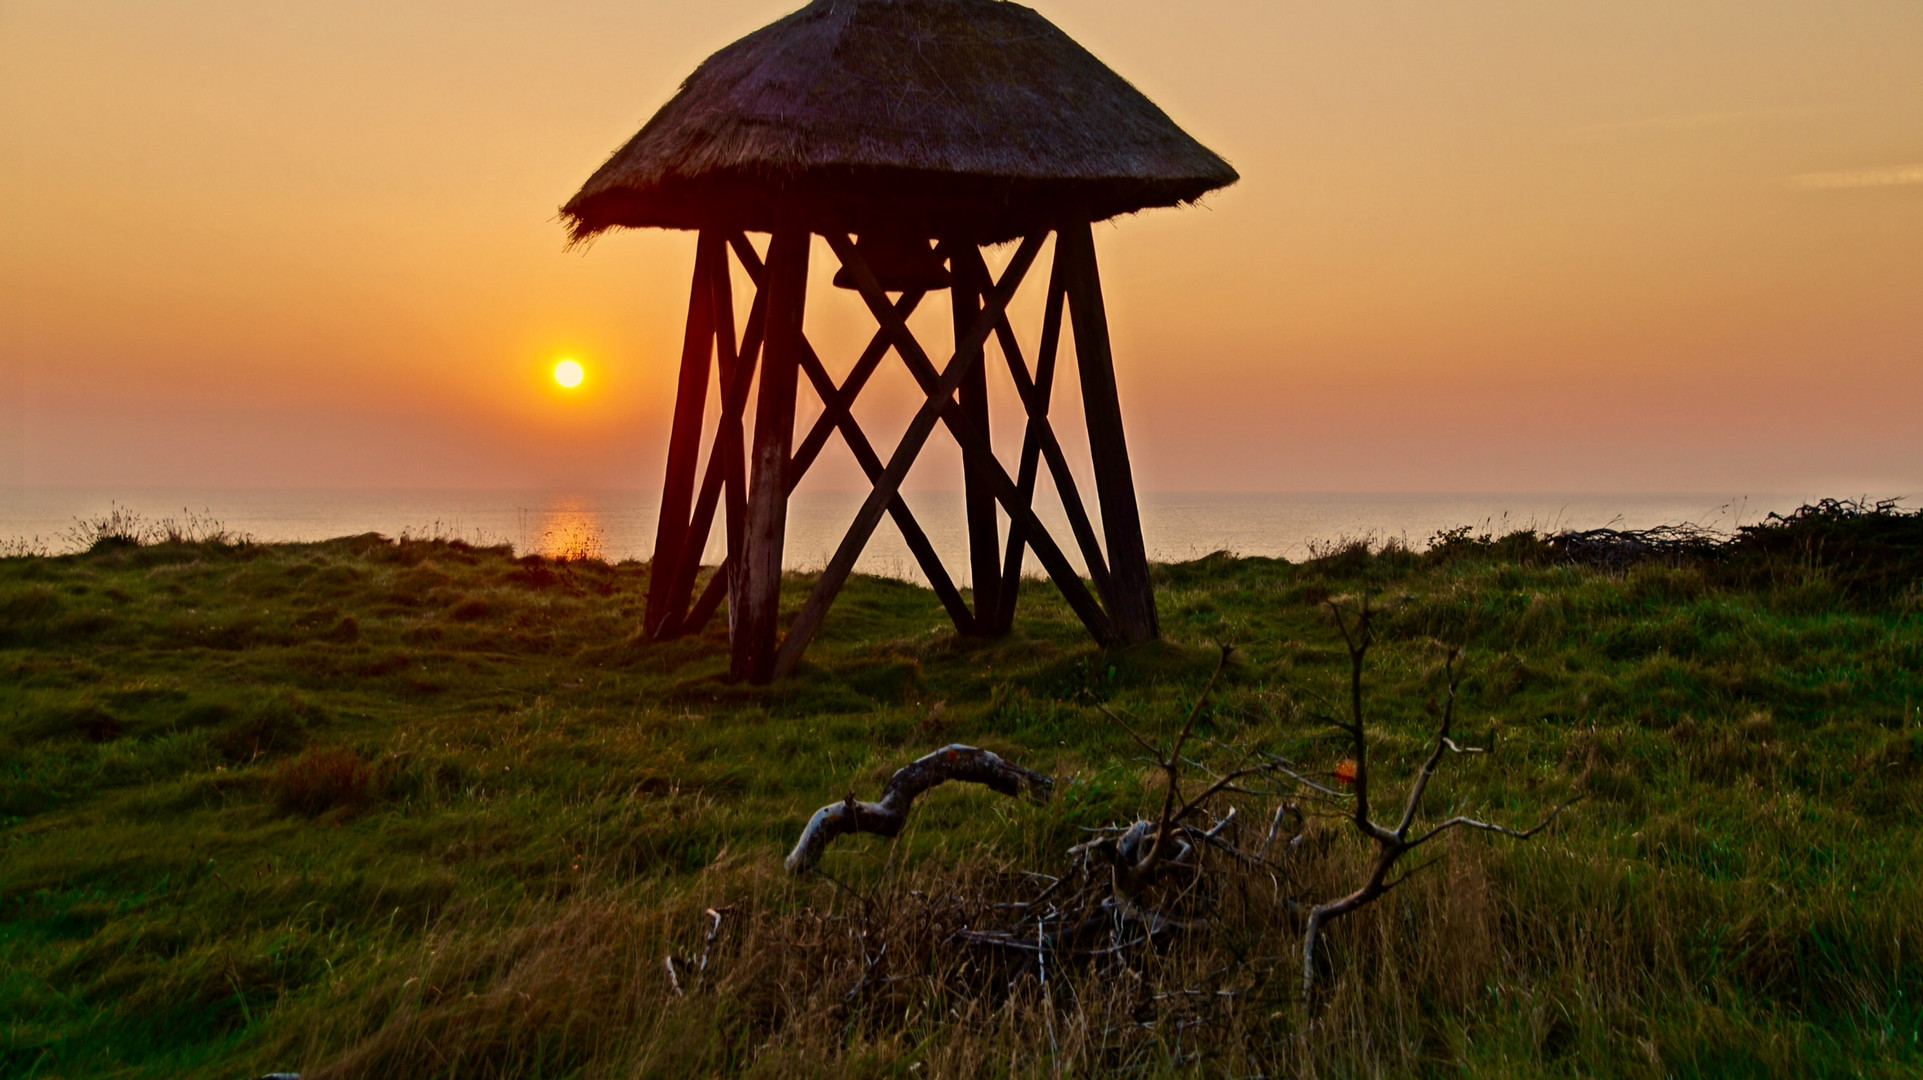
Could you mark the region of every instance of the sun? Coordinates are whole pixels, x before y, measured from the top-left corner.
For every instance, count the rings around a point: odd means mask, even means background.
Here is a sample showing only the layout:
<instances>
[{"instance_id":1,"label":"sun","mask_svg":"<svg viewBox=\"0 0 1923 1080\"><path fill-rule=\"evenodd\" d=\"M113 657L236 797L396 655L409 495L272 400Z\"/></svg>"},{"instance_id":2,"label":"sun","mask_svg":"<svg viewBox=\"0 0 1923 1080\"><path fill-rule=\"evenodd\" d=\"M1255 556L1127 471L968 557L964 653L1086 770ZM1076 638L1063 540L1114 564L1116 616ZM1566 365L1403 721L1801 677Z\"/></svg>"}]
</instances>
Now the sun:
<instances>
[{"instance_id":1,"label":"sun","mask_svg":"<svg viewBox=\"0 0 1923 1080\"><path fill-rule=\"evenodd\" d=\"M555 382L565 388L573 389L581 385L584 379L584 370L581 364L575 360L570 358L560 360L554 367L552 373Z\"/></svg>"}]
</instances>

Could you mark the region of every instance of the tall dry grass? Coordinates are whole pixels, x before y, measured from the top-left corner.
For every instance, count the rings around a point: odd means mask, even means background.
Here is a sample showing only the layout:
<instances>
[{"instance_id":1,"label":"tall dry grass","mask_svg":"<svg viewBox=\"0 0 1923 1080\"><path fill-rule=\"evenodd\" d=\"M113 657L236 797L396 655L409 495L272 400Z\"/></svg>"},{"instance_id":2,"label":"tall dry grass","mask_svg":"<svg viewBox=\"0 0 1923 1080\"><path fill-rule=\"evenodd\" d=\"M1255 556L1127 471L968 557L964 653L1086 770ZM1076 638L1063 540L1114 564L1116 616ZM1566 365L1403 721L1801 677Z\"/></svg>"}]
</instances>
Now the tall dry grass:
<instances>
[{"instance_id":1,"label":"tall dry grass","mask_svg":"<svg viewBox=\"0 0 1923 1080\"><path fill-rule=\"evenodd\" d=\"M282 1060L306 1059L308 1077L685 1076L689 1075L946 1077L1177 1074L1299 1076L1405 1074L1466 1059L1575 1067L1600 1055L1613 1075L1664 1075L1692 1068L1665 1051L1665 1033L1640 1022L1656 997L1691 996L1685 921L1701 900L1680 894L1652 907L1603 858L1549 846L1503 851L1474 836L1446 840L1445 857L1377 904L1342 921L1324 940L1323 995L1309 1010L1298 1003L1303 900L1338 895L1366 871L1367 855L1333 823L1312 828L1292 856L1287 877L1243 873L1207 898L1193 927L1161 943L1113 956L1060 960L960 944L953 931L1011 922L998 906L1033 895L1039 886L1017 869L1048 868L1047 852L874 867L864 881L791 880L771 864L715 865L678 896L589 874L579 889L497 909L460 905L444 913L414 947L397 953L321 1027L283 1034ZM1471 1027L1503 1042L1496 1048L1465 1047ZM1794 951L1780 930L1750 948ZM1639 1053L1623 1061L1623 1031L1635 1031ZM1741 1017L1722 1017L1731 1039L1745 1038ZM710 909L721 912L721 929L709 947ZM1781 1046L1780 1061L1793 1064L1797 1047Z\"/></svg>"}]
</instances>

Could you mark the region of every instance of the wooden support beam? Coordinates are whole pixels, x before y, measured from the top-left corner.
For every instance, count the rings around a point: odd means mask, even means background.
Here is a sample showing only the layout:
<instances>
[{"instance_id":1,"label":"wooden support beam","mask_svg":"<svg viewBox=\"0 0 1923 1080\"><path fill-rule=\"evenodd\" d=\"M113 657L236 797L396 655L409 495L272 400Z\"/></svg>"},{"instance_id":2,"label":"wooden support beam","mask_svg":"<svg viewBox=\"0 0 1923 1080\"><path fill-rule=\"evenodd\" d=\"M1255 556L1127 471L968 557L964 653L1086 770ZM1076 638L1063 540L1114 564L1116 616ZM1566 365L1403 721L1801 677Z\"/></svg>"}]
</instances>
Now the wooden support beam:
<instances>
[{"instance_id":1,"label":"wooden support beam","mask_svg":"<svg viewBox=\"0 0 1923 1080\"><path fill-rule=\"evenodd\" d=\"M728 602L728 624L731 642L737 625L742 594L740 576L745 557L748 483L745 437L745 413L749 390L764 349L767 329L768 295L759 259L744 235L736 232L730 242L757 289L737 366L731 410L724 405L719 427L722 440L726 556L721 584ZM705 626L707 615L701 616L700 625Z\"/></svg>"},{"instance_id":2,"label":"wooden support beam","mask_svg":"<svg viewBox=\"0 0 1923 1080\"><path fill-rule=\"evenodd\" d=\"M1062 267L1075 340L1084 409L1111 577L1109 612L1123 641L1138 642L1159 637L1159 627L1120 409L1104 303L1090 225L1084 221L1062 225L1057 234L1057 258Z\"/></svg>"},{"instance_id":3,"label":"wooden support beam","mask_svg":"<svg viewBox=\"0 0 1923 1080\"><path fill-rule=\"evenodd\" d=\"M706 230L699 236L665 475L650 570L650 582L643 624L644 634L654 635L669 618L673 588L689 541L689 513L700 450L700 440L715 333L712 288L713 264L723 256L721 236ZM692 557L697 564L701 553L697 549Z\"/></svg>"},{"instance_id":4,"label":"wooden support beam","mask_svg":"<svg viewBox=\"0 0 1923 1080\"><path fill-rule=\"evenodd\" d=\"M748 370L743 372L739 405L732 416L724 411L721 429L732 433L727 443L728 457L724 459L726 551L721 576L709 583L689 617L696 633L703 629L714 610L710 594L725 596L728 606L728 626L731 643L739 624L747 515L746 447L744 430L747 388L765 341L767 291L765 287L765 263L744 232L736 231L728 236L729 245L756 289L756 299L740 355L748 360Z\"/></svg>"},{"instance_id":5,"label":"wooden support beam","mask_svg":"<svg viewBox=\"0 0 1923 1080\"><path fill-rule=\"evenodd\" d=\"M970 612L948 574L932 544L898 492L888 503L887 510L901 532L905 541L958 630L963 633L973 633L976 616ZM864 433L844 407L839 414L838 426L848 446L872 485L880 479L885 467ZM824 401L846 400L843 389L837 387L811 347L804 347L801 358L802 366ZM800 477L791 473L791 490Z\"/></svg>"},{"instance_id":6,"label":"wooden support beam","mask_svg":"<svg viewBox=\"0 0 1923 1080\"><path fill-rule=\"evenodd\" d=\"M1105 604L1112 591L1112 581L1105 556L1061 446L1051 427L1042 426L1039 433L1040 451L1050 470L1051 476L1090 576Z\"/></svg>"},{"instance_id":7,"label":"wooden support beam","mask_svg":"<svg viewBox=\"0 0 1923 1080\"><path fill-rule=\"evenodd\" d=\"M996 327L1002 350L1024 406L1026 421L1016 480L1019 502L1032 510L1040 460L1041 434L1047 423L1062 313L1058 272L1052 272L1046 295L1042 340L1038 351L1036 371L1031 375L1022 356L1019 343L1005 314ZM1010 529L1002 570L1002 598L997 610L1000 634L1009 633L1019 598L1024 557L1027 546L1020 530Z\"/></svg>"},{"instance_id":8,"label":"wooden support beam","mask_svg":"<svg viewBox=\"0 0 1923 1080\"><path fill-rule=\"evenodd\" d=\"M758 682L769 682L776 674L778 614L788 497L785 476L791 456L797 378L803 342L802 325L806 296L810 233L792 230L774 233L761 286L768 294L766 341L763 350L747 501L747 522L737 577L740 587L736 622L732 627L732 675Z\"/></svg>"},{"instance_id":9,"label":"wooden support beam","mask_svg":"<svg viewBox=\"0 0 1923 1080\"><path fill-rule=\"evenodd\" d=\"M730 496L729 537L736 538L743 517L737 508L742 504L742 421L765 327L766 293L758 290L751 306L747 327L737 356L734 342L732 285L725 255L717 258L714 280L717 352L720 381L721 412L688 529L688 543L693 557L683 558L667 602L668 615L652 635L661 641L688 632L689 600L724 486Z\"/></svg>"},{"instance_id":10,"label":"wooden support beam","mask_svg":"<svg viewBox=\"0 0 1923 1080\"><path fill-rule=\"evenodd\" d=\"M1003 629L998 609L1002 596L999 522L993 485L984 462L973 456L964 457L964 503L977 634L998 635ZM950 290L957 353L981 311L980 297L988 288L988 275L977 248L972 243L946 242L941 246L948 258L952 282ZM987 363L974 364L960 382L956 401L960 413L983 432L991 431L986 377Z\"/></svg>"},{"instance_id":11,"label":"wooden support beam","mask_svg":"<svg viewBox=\"0 0 1923 1080\"><path fill-rule=\"evenodd\" d=\"M736 231L728 235L728 242L751 279L758 288L763 283L764 263L760 256L754 249L744 232Z\"/></svg>"},{"instance_id":12,"label":"wooden support beam","mask_svg":"<svg viewBox=\"0 0 1923 1080\"><path fill-rule=\"evenodd\" d=\"M972 424L950 401L939 416L959 445L964 456L983 462L997 498L1011 518L1011 528L1033 549L1073 610L1078 614L1094 639L1105 645L1117 640L1108 616L1096 599L1090 595L1077 573L1029 507L1020 504L1015 483L995 459L986 434ZM932 364L917 346L907 365L926 391L932 392L935 376ZM1052 447L1059 458L1059 447L1049 435L1044 448ZM1098 557L1090 566L1101 565Z\"/></svg>"},{"instance_id":13,"label":"wooden support beam","mask_svg":"<svg viewBox=\"0 0 1923 1080\"><path fill-rule=\"evenodd\" d=\"M1007 538L1001 574L1001 598L997 608L998 623L993 636L1006 635L1012 628L1013 617L1018 604L1024 557L1027 547L1024 536L1019 530L1011 529ZM1038 469L1039 447L1035 432L1036 422L1031 418L1027 423L1016 477L1017 499L1022 506L1032 511Z\"/></svg>"}]
</instances>

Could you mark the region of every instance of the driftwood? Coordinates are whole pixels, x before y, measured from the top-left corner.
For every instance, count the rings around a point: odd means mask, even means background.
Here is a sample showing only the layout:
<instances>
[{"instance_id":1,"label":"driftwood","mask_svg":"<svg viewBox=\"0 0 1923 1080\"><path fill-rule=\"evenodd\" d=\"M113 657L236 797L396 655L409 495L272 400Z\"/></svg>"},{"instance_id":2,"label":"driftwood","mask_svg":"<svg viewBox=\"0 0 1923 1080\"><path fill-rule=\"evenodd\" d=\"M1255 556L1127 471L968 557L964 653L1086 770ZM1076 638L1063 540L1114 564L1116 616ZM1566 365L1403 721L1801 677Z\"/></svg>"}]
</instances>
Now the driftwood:
<instances>
[{"instance_id":1,"label":"driftwood","mask_svg":"<svg viewBox=\"0 0 1923 1080\"><path fill-rule=\"evenodd\" d=\"M1025 793L1038 802L1045 802L1053 785L1052 778L1011 763L987 750L956 744L939 749L901 768L889 779L879 802L859 802L852 793L843 801L827 805L814 814L784 864L790 873L804 873L814 868L828 845L841 835L860 831L889 837L898 836L914 799L926 790L950 780L977 783L1010 797Z\"/></svg>"}]
</instances>

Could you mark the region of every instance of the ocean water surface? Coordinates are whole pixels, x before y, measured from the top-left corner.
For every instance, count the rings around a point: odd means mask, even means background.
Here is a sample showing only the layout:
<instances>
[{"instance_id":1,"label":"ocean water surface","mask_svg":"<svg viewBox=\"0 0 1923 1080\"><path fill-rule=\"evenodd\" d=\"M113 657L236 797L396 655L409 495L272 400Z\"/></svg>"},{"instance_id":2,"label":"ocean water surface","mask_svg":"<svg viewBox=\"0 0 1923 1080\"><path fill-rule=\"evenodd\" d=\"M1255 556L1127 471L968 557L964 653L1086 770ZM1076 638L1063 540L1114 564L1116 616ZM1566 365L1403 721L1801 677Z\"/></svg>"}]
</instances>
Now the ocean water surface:
<instances>
[{"instance_id":1,"label":"ocean water surface","mask_svg":"<svg viewBox=\"0 0 1923 1080\"><path fill-rule=\"evenodd\" d=\"M413 491L397 490L127 490L26 488L0 490L0 550L62 552L79 547L90 523L119 510L150 524L165 521L262 541L311 541L371 532L395 536L456 538L482 544L509 544L519 553L645 560L653 546L658 494L645 492ZM1515 529L1632 528L1687 523L1724 531L1793 509L1813 496L1700 494L1390 494L1145 492L1140 496L1148 554L1156 561L1181 561L1218 551L1301 559L1320 546L1355 538L1398 539L1420 549L1439 530L1463 526L1500 533ZM786 563L792 569L818 569L831 558L864 494L802 491L794 499L787 528ZM960 497L957 493L919 492L905 496L957 584L967 584L966 536ZM891 521L884 518L858 564L860 571L921 581L921 574ZM1075 545L1063 515L1044 500L1038 514L1073 560ZM722 548L718 527L707 551L707 561L718 561ZM1039 571L1031 553L1027 570Z\"/></svg>"}]
</instances>

